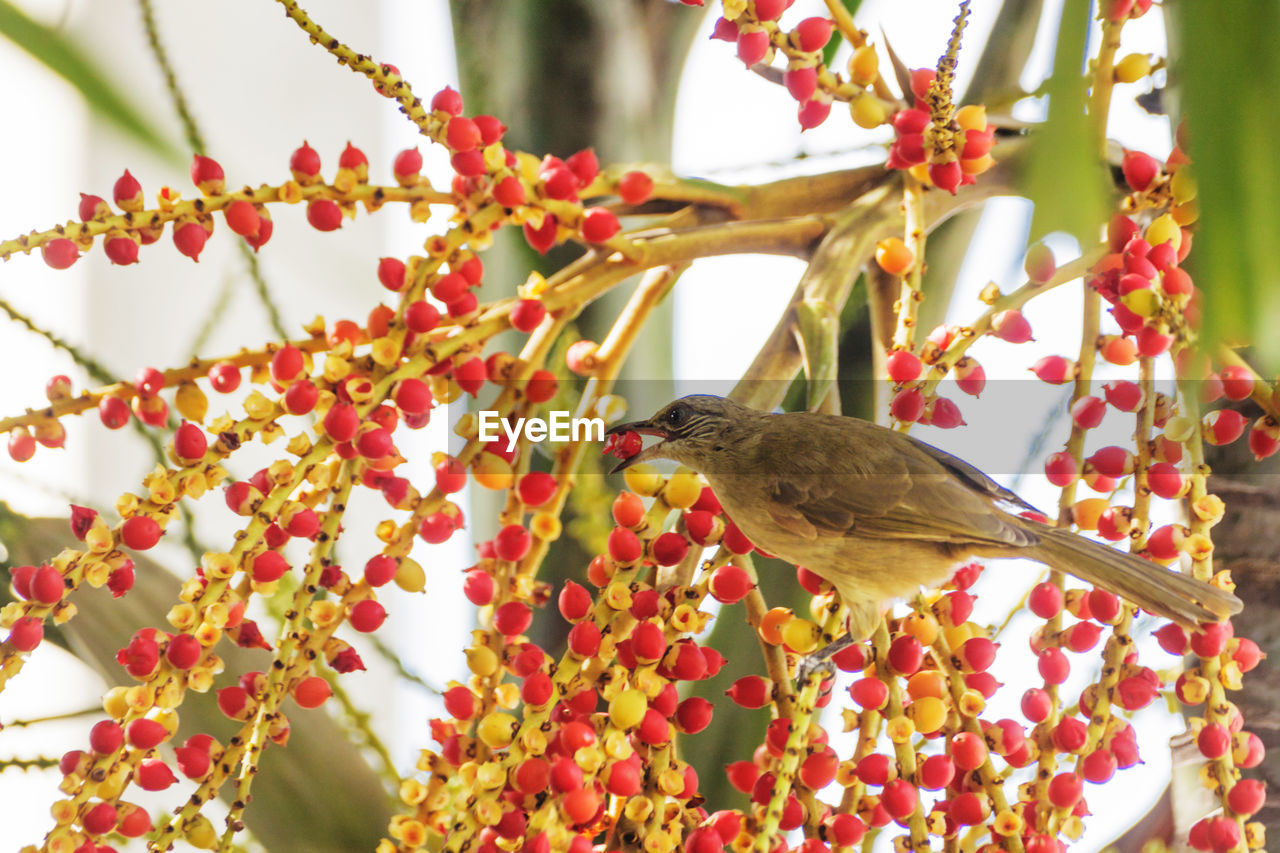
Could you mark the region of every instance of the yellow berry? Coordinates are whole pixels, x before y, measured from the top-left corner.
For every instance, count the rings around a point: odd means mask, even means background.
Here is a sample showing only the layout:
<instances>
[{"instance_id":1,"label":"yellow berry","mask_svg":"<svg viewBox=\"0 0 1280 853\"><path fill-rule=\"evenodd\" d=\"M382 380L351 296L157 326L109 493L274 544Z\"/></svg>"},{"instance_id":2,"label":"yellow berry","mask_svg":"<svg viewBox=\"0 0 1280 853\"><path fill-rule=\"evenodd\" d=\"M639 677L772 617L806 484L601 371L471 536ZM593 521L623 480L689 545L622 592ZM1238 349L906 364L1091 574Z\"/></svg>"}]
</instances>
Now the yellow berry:
<instances>
[{"instance_id":1,"label":"yellow berry","mask_svg":"<svg viewBox=\"0 0 1280 853\"><path fill-rule=\"evenodd\" d=\"M494 711L482 718L477 727L477 736L484 744L492 749L500 749L510 745L518 725L514 717L508 714L498 711Z\"/></svg>"},{"instance_id":2,"label":"yellow berry","mask_svg":"<svg viewBox=\"0 0 1280 853\"><path fill-rule=\"evenodd\" d=\"M1174 217L1167 213L1155 218L1146 229L1144 237L1152 247L1169 241L1176 252L1181 246L1181 230Z\"/></svg>"},{"instance_id":3,"label":"yellow berry","mask_svg":"<svg viewBox=\"0 0 1280 853\"><path fill-rule=\"evenodd\" d=\"M807 619L797 617L789 620L781 626L781 636L784 643L790 648L801 654L807 654L816 650L821 639L821 629L819 625Z\"/></svg>"},{"instance_id":4,"label":"yellow berry","mask_svg":"<svg viewBox=\"0 0 1280 853\"><path fill-rule=\"evenodd\" d=\"M972 104L961 108L956 112L955 119L961 129L980 131L985 129L988 124L984 105Z\"/></svg>"},{"instance_id":5,"label":"yellow berry","mask_svg":"<svg viewBox=\"0 0 1280 853\"><path fill-rule=\"evenodd\" d=\"M863 94L850 101L850 113L855 125L865 129L873 129L884 124L888 117L888 109L880 99L870 94Z\"/></svg>"},{"instance_id":6,"label":"yellow berry","mask_svg":"<svg viewBox=\"0 0 1280 853\"><path fill-rule=\"evenodd\" d=\"M639 495L649 497L656 495L662 489L663 479L654 466L644 463L640 463L632 466L624 471L624 478L627 488Z\"/></svg>"},{"instance_id":7,"label":"yellow berry","mask_svg":"<svg viewBox=\"0 0 1280 853\"><path fill-rule=\"evenodd\" d=\"M511 488L515 481L515 476L511 466L504 458L491 453L482 453L473 464L472 472L477 483L483 487L492 490L505 490Z\"/></svg>"},{"instance_id":8,"label":"yellow berry","mask_svg":"<svg viewBox=\"0 0 1280 853\"><path fill-rule=\"evenodd\" d=\"M394 579L395 584L406 592L422 592L425 587L425 573L421 565L407 557L403 557L397 569Z\"/></svg>"},{"instance_id":9,"label":"yellow berry","mask_svg":"<svg viewBox=\"0 0 1280 853\"><path fill-rule=\"evenodd\" d=\"M669 506L678 509L686 509L693 505L701 495L702 485L696 473L687 469L680 469L668 481L662 492L663 498Z\"/></svg>"},{"instance_id":10,"label":"yellow berry","mask_svg":"<svg viewBox=\"0 0 1280 853\"><path fill-rule=\"evenodd\" d=\"M855 50L848 62L848 70L851 80L855 85L863 87L870 85L878 75L878 56L874 47L870 45L863 45Z\"/></svg>"},{"instance_id":11,"label":"yellow berry","mask_svg":"<svg viewBox=\"0 0 1280 853\"><path fill-rule=\"evenodd\" d=\"M945 703L941 699L931 696L924 696L911 703L907 710L917 731L928 733L937 731L941 729L946 720L947 712Z\"/></svg>"},{"instance_id":12,"label":"yellow berry","mask_svg":"<svg viewBox=\"0 0 1280 853\"><path fill-rule=\"evenodd\" d=\"M1114 65L1113 76L1117 83L1134 83L1150 74L1151 70L1151 63L1148 55L1134 53L1126 56Z\"/></svg>"},{"instance_id":13,"label":"yellow berry","mask_svg":"<svg viewBox=\"0 0 1280 853\"><path fill-rule=\"evenodd\" d=\"M619 729L630 729L638 726L643 719L648 709L648 702L644 692L634 688L630 688L620 692L610 700L608 710L610 722Z\"/></svg>"}]
</instances>

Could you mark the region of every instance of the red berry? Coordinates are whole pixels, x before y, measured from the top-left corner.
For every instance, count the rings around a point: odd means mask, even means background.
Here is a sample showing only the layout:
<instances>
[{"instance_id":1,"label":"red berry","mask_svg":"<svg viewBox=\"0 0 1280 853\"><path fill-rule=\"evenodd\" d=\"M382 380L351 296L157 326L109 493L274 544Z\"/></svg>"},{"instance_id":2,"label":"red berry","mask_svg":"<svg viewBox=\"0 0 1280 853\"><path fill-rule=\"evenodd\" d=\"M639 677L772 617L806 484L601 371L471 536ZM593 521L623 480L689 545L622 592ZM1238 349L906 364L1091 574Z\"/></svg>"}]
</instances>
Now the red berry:
<instances>
[{"instance_id":1,"label":"red berry","mask_svg":"<svg viewBox=\"0 0 1280 853\"><path fill-rule=\"evenodd\" d=\"M830 100L824 97L819 97L807 100L800 104L797 113L798 120L802 130L812 129L821 125L829 116L832 104Z\"/></svg>"},{"instance_id":2,"label":"red berry","mask_svg":"<svg viewBox=\"0 0 1280 853\"><path fill-rule=\"evenodd\" d=\"M1030 325L1019 310L1010 309L997 313L992 320L992 334L1001 339L1011 343L1023 343L1033 340Z\"/></svg>"},{"instance_id":3,"label":"red berry","mask_svg":"<svg viewBox=\"0 0 1280 853\"><path fill-rule=\"evenodd\" d=\"M454 379L463 391L474 396L479 391L487 377L487 371L484 361L477 356L455 367L453 374Z\"/></svg>"},{"instance_id":4,"label":"red berry","mask_svg":"<svg viewBox=\"0 0 1280 853\"><path fill-rule=\"evenodd\" d=\"M323 232L328 232L336 230L341 227L343 214L337 203L331 199L323 198L313 198L308 204L306 212L307 221L316 229Z\"/></svg>"},{"instance_id":5,"label":"red berry","mask_svg":"<svg viewBox=\"0 0 1280 853\"><path fill-rule=\"evenodd\" d=\"M43 258L46 264L54 269L60 270L69 268L79 258L79 252L75 243L67 238L55 238L44 245L41 249Z\"/></svg>"},{"instance_id":6,"label":"red berry","mask_svg":"<svg viewBox=\"0 0 1280 853\"><path fill-rule=\"evenodd\" d=\"M923 393L919 387L911 387L902 389L895 394L890 404L890 413L893 418L904 423L911 423L919 420L924 411L925 401Z\"/></svg>"},{"instance_id":7,"label":"red berry","mask_svg":"<svg viewBox=\"0 0 1280 853\"><path fill-rule=\"evenodd\" d=\"M412 331L418 333L425 333L435 328L440 320L439 310L423 299L412 303L406 308L405 317L406 326Z\"/></svg>"},{"instance_id":8,"label":"red berry","mask_svg":"<svg viewBox=\"0 0 1280 853\"><path fill-rule=\"evenodd\" d=\"M881 803L893 818L897 820L905 819L915 812L919 806L918 793L916 787L906 779L897 779L886 784L882 790Z\"/></svg>"},{"instance_id":9,"label":"red berry","mask_svg":"<svg viewBox=\"0 0 1280 853\"><path fill-rule=\"evenodd\" d=\"M1221 409L1209 413L1203 420L1205 441L1213 445L1223 445L1232 443L1243 434L1247 421L1243 415L1233 409Z\"/></svg>"},{"instance_id":10,"label":"red berry","mask_svg":"<svg viewBox=\"0 0 1280 853\"><path fill-rule=\"evenodd\" d=\"M423 164L422 154L415 147L401 151L397 154L393 162L393 173L398 183L406 186L410 186L416 183Z\"/></svg>"},{"instance_id":11,"label":"red berry","mask_svg":"<svg viewBox=\"0 0 1280 853\"><path fill-rule=\"evenodd\" d=\"M339 443L350 441L355 436L360 424L360 419L354 407L347 403L335 403L326 413L323 422L324 431L334 442Z\"/></svg>"},{"instance_id":12,"label":"red berry","mask_svg":"<svg viewBox=\"0 0 1280 853\"><path fill-rule=\"evenodd\" d=\"M797 45L801 51L808 52L820 51L826 46L833 32L834 22L830 19L823 17L810 17L799 22L793 32Z\"/></svg>"},{"instance_id":13,"label":"red berry","mask_svg":"<svg viewBox=\"0 0 1280 853\"><path fill-rule=\"evenodd\" d=\"M95 724L91 729L89 736L89 742L92 750L100 755L108 755L117 751L124 744L124 730L117 722L110 720L105 720Z\"/></svg>"},{"instance_id":14,"label":"red berry","mask_svg":"<svg viewBox=\"0 0 1280 853\"><path fill-rule=\"evenodd\" d=\"M174 451L179 458L185 462L192 462L202 459L208 447L207 437L201 427L184 420L175 433L174 440Z\"/></svg>"},{"instance_id":15,"label":"red berry","mask_svg":"<svg viewBox=\"0 0 1280 853\"><path fill-rule=\"evenodd\" d=\"M253 204L246 200L240 199L233 202L223 211L229 228L235 233L244 237L256 237L260 235L262 223L262 219Z\"/></svg>"},{"instance_id":16,"label":"red berry","mask_svg":"<svg viewBox=\"0 0 1280 853\"><path fill-rule=\"evenodd\" d=\"M305 140L301 147L295 150L291 156L289 166L294 179L305 186L318 180L321 166L320 156Z\"/></svg>"},{"instance_id":17,"label":"red berry","mask_svg":"<svg viewBox=\"0 0 1280 853\"><path fill-rule=\"evenodd\" d=\"M1160 163L1154 158L1142 152L1136 151L1125 151L1122 162L1122 171L1126 182L1134 192L1142 192L1150 188L1160 171Z\"/></svg>"},{"instance_id":18,"label":"red berry","mask_svg":"<svg viewBox=\"0 0 1280 853\"><path fill-rule=\"evenodd\" d=\"M494 627L503 635L509 637L521 634L528 629L532 620L532 612L528 605L519 601L508 601L497 607L494 612ZM594 624L585 622L580 624Z\"/></svg>"},{"instance_id":19,"label":"red berry","mask_svg":"<svg viewBox=\"0 0 1280 853\"><path fill-rule=\"evenodd\" d=\"M741 601L754 586L745 570L738 566L730 564L717 569L712 575L709 584L709 590L714 598L724 604L732 604Z\"/></svg>"},{"instance_id":20,"label":"red berry","mask_svg":"<svg viewBox=\"0 0 1280 853\"><path fill-rule=\"evenodd\" d=\"M510 317L512 326L521 332L532 332L542 321L546 314L546 308L540 300L532 299L521 299L516 301L512 307Z\"/></svg>"},{"instance_id":21,"label":"red berry","mask_svg":"<svg viewBox=\"0 0 1280 853\"><path fill-rule=\"evenodd\" d=\"M435 111L439 110L455 116L461 113L463 108L463 101L461 95L451 87L446 86L432 97L430 104L431 110Z\"/></svg>"},{"instance_id":22,"label":"red berry","mask_svg":"<svg viewBox=\"0 0 1280 853\"><path fill-rule=\"evenodd\" d=\"M1072 773L1060 773L1051 780L1048 789L1048 795L1051 802L1057 807L1067 809L1073 808L1082 796L1082 782L1079 776Z\"/></svg>"},{"instance_id":23,"label":"red berry","mask_svg":"<svg viewBox=\"0 0 1280 853\"><path fill-rule=\"evenodd\" d=\"M813 66L800 66L786 70L783 76L783 82L789 93L797 101L803 104L809 101L815 94L817 87L817 69ZM828 101L828 110L831 105Z\"/></svg>"},{"instance_id":24,"label":"red berry","mask_svg":"<svg viewBox=\"0 0 1280 853\"><path fill-rule=\"evenodd\" d=\"M762 29L757 29L746 31L740 31L737 40L737 56L748 68L764 61L771 48L768 32Z\"/></svg>"},{"instance_id":25,"label":"red berry","mask_svg":"<svg viewBox=\"0 0 1280 853\"><path fill-rule=\"evenodd\" d=\"M581 228L582 237L589 243L602 243L608 241L620 231L620 225L615 215L609 210L599 207L593 207L584 212Z\"/></svg>"},{"instance_id":26,"label":"red berry","mask_svg":"<svg viewBox=\"0 0 1280 853\"><path fill-rule=\"evenodd\" d=\"M455 151L469 151L477 147L481 141L481 133L475 122L468 118L457 116L450 119L445 129L445 141L449 148Z\"/></svg>"},{"instance_id":27,"label":"red berry","mask_svg":"<svg viewBox=\"0 0 1280 853\"><path fill-rule=\"evenodd\" d=\"M500 559L515 562L523 558L528 552L532 545L532 537L529 531L521 525L511 523L500 530L494 540L495 555Z\"/></svg>"},{"instance_id":28,"label":"red berry","mask_svg":"<svg viewBox=\"0 0 1280 853\"><path fill-rule=\"evenodd\" d=\"M380 259L377 271L377 276L381 284L390 291L399 291L404 287L406 267L403 261L390 257Z\"/></svg>"},{"instance_id":29,"label":"red berry","mask_svg":"<svg viewBox=\"0 0 1280 853\"><path fill-rule=\"evenodd\" d=\"M1065 451L1060 451L1048 456L1045 465L1046 476L1051 484L1060 488L1068 486L1076 480L1079 472L1073 456Z\"/></svg>"},{"instance_id":30,"label":"red berry","mask_svg":"<svg viewBox=\"0 0 1280 853\"><path fill-rule=\"evenodd\" d=\"M120 208L128 212L136 212L142 210L144 202L141 186L134 176L126 169L122 176L113 184L113 199Z\"/></svg>"},{"instance_id":31,"label":"red berry","mask_svg":"<svg viewBox=\"0 0 1280 853\"><path fill-rule=\"evenodd\" d=\"M295 686L292 691L293 697L299 706L308 709L318 707L324 703L332 694L330 686L324 678L317 676L312 676L304 679Z\"/></svg>"},{"instance_id":32,"label":"red berry","mask_svg":"<svg viewBox=\"0 0 1280 853\"><path fill-rule=\"evenodd\" d=\"M642 551L640 540L633 531L623 527L615 527L608 537L608 548L610 556L619 563L632 563L640 558Z\"/></svg>"},{"instance_id":33,"label":"red berry","mask_svg":"<svg viewBox=\"0 0 1280 853\"><path fill-rule=\"evenodd\" d=\"M1060 684L1064 682L1070 673L1070 665L1064 653L1057 647L1042 650L1038 656L1038 671L1047 684Z\"/></svg>"},{"instance_id":34,"label":"red berry","mask_svg":"<svg viewBox=\"0 0 1280 853\"><path fill-rule=\"evenodd\" d=\"M628 205L639 205L647 201L652 194L655 182L643 171L629 171L620 177L617 184L617 191L621 200Z\"/></svg>"},{"instance_id":35,"label":"red berry","mask_svg":"<svg viewBox=\"0 0 1280 853\"><path fill-rule=\"evenodd\" d=\"M919 640L909 635L903 635L894 639L889 648L887 659L890 667L897 673L904 676L908 676L916 672L923 662L923 648Z\"/></svg>"},{"instance_id":36,"label":"red berry","mask_svg":"<svg viewBox=\"0 0 1280 853\"><path fill-rule=\"evenodd\" d=\"M954 195L963 181L963 170L958 160L947 160L942 162L930 164L928 171L930 180L933 185ZM997 336L1003 336L997 332Z\"/></svg>"},{"instance_id":37,"label":"red berry","mask_svg":"<svg viewBox=\"0 0 1280 853\"><path fill-rule=\"evenodd\" d=\"M154 546L159 540L163 531L156 520L148 516L135 516L123 521L120 530L121 543L134 550L147 550Z\"/></svg>"},{"instance_id":38,"label":"red berry","mask_svg":"<svg viewBox=\"0 0 1280 853\"><path fill-rule=\"evenodd\" d=\"M225 190L225 179L222 167L215 160L197 154L193 156L190 172L192 183L196 185L204 195L219 195Z\"/></svg>"},{"instance_id":39,"label":"red berry","mask_svg":"<svg viewBox=\"0 0 1280 853\"><path fill-rule=\"evenodd\" d=\"M364 599L352 605L350 609L348 620L354 630L363 633L370 633L377 630L382 624L386 617L385 608L378 602L372 599Z\"/></svg>"},{"instance_id":40,"label":"red berry","mask_svg":"<svg viewBox=\"0 0 1280 853\"><path fill-rule=\"evenodd\" d=\"M1045 356L1036 362L1031 369L1040 380L1049 384L1058 385L1071 381L1074 377L1075 362L1062 356Z\"/></svg>"},{"instance_id":41,"label":"red berry","mask_svg":"<svg viewBox=\"0 0 1280 853\"><path fill-rule=\"evenodd\" d=\"M850 697L865 710L877 710L883 707L888 698L888 688L883 682L876 678L870 677L865 677L855 681L849 688Z\"/></svg>"},{"instance_id":42,"label":"red berry","mask_svg":"<svg viewBox=\"0 0 1280 853\"><path fill-rule=\"evenodd\" d=\"M680 534L674 531L669 531L659 535L653 542L651 546L651 553L654 560L659 566L675 566L683 560L689 549L689 542Z\"/></svg>"},{"instance_id":43,"label":"red berry","mask_svg":"<svg viewBox=\"0 0 1280 853\"><path fill-rule=\"evenodd\" d=\"M192 222L187 222L175 227L173 234L173 241L177 249L183 254L197 262L209 236L209 232L202 223Z\"/></svg>"},{"instance_id":44,"label":"red berry","mask_svg":"<svg viewBox=\"0 0 1280 853\"><path fill-rule=\"evenodd\" d=\"M28 652L33 650L43 641L43 622L39 617L20 617L12 626L6 642L19 652Z\"/></svg>"}]
</instances>

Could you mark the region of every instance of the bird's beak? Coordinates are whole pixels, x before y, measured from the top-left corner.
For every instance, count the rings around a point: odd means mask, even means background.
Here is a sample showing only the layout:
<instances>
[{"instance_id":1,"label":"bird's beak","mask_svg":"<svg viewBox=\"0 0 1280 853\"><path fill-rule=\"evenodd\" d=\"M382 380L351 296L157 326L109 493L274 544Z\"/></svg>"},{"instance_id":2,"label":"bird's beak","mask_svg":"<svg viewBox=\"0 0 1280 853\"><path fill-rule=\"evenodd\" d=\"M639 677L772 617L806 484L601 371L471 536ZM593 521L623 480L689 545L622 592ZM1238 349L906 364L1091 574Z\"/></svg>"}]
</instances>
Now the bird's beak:
<instances>
[{"instance_id":1,"label":"bird's beak","mask_svg":"<svg viewBox=\"0 0 1280 853\"><path fill-rule=\"evenodd\" d=\"M605 431L606 436L631 432L635 432L642 435L659 436L665 441L671 435L668 431L652 424L649 420L643 420L614 425ZM617 473L633 465L661 455L662 441L644 449L635 455L621 461L611 469L609 473Z\"/></svg>"}]
</instances>

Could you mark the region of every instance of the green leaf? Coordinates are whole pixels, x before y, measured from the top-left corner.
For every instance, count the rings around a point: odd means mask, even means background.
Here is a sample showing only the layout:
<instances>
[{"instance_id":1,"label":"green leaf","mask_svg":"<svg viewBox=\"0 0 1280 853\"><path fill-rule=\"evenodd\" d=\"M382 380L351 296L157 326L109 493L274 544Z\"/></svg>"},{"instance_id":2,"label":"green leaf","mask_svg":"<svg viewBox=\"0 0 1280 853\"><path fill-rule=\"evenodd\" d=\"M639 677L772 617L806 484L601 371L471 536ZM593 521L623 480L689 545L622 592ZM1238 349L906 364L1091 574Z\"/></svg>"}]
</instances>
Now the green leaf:
<instances>
[{"instance_id":1,"label":"green leaf","mask_svg":"<svg viewBox=\"0 0 1280 853\"><path fill-rule=\"evenodd\" d=\"M173 145L135 109L110 82L106 74L92 62L76 44L62 33L30 18L7 0L0 0L0 34L12 41L49 69L63 78L81 93L93 111L107 120L128 136L163 158L181 166L184 158Z\"/></svg>"},{"instance_id":2,"label":"green leaf","mask_svg":"<svg viewBox=\"0 0 1280 853\"><path fill-rule=\"evenodd\" d=\"M836 53L843 41L843 35L839 29L835 29L832 33L831 37L827 44L823 49L822 54L822 60L824 65L829 66L833 60ZM861 0L840 0L842 6L849 12L851 16L855 14L860 5Z\"/></svg>"},{"instance_id":3,"label":"green leaf","mask_svg":"<svg viewBox=\"0 0 1280 853\"><path fill-rule=\"evenodd\" d=\"M1280 118L1271 104L1280 63L1274 47L1280 35L1280 11L1274 3L1259 3L1248 0L1223 0L1213 3L1178 3L1171 16L1172 67L1169 78L1181 95L1180 106L1185 115L1200 212L1193 249L1185 262L1204 298L1202 336L1207 344L1252 342L1266 374L1280 365L1280 339L1273 324L1280 313L1280 247L1275 238L1280 229L1276 200L1280 195L1280 178L1275 167L1275 141L1280 135Z\"/></svg>"},{"instance_id":4,"label":"green leaf","mask_svg":"<svg viewBox=\"0 0 1280 853\"><path fill-rule=\"evenodd\" d=\"M1052 231L1063 231L1076 237L1086 247L1098 240L1099 224L1107 220L1111 184L1101 158L1101 136L1095 118L1086 113L1086 84L1082 71L1090 20L1090 0L1066 0L1058 31L1053 71L1046 88L1049 98L1048 120L1034 132L1027 170L1027 195L1034 203L1032 233L1037 239Z\"/></svg>"}]
</instances>

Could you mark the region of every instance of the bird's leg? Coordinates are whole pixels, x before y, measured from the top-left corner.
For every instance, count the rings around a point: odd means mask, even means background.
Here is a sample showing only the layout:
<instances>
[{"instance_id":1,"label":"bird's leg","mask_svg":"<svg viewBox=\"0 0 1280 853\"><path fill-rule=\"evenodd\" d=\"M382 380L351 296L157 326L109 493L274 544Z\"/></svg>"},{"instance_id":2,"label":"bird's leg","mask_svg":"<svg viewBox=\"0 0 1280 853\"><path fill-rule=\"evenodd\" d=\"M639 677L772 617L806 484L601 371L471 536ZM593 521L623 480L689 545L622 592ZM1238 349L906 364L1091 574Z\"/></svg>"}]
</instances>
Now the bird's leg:
<instances>
[{"instance_id":1,"label":"bird's leg","mask_svg":"<svg viewBox=\"0 0 1280 853\"><path fill-rule=\"evenodd\" d=\"M797 667L797 683L802 685L815 673L821 672L823 679L834 677L836 668L831 659L835 654L854 643L856 639L850 634L846 633L820 649L801 658Z\"/></svg>"}]
</instances>

